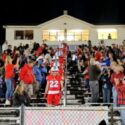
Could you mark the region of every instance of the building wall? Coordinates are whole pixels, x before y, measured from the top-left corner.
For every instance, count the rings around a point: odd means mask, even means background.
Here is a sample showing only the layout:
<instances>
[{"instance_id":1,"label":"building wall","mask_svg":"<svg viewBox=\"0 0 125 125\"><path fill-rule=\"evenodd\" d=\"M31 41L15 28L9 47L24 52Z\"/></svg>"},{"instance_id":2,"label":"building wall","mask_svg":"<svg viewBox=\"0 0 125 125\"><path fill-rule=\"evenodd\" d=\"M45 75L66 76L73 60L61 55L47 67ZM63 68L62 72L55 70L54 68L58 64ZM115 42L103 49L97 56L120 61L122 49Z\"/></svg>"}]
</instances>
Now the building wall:
<instances>
[{"instance_id":1,"label":"building wall","mask_svg":"<svg viewBox=\"0 0 125 125\"><path fill-rule=\"evenodd\" d=\"M41 44L42 42L42 32L40 28L36 28L35 30L34 28L34 42L37 42Z\"/></svg>"},{"instance_id":2,"label":"building wall","mask_svg":"<svg viewBox=\"0 0 125 125\"><path fill-rule=\"evenodd\" d=\"M53 21L45 23L45 26L44 24L38 25L42 28L41 29L47 30L49 28L50 29L54 29L58 30L59 28L59 30L70 29L89 29L90 27L90 25L86 24L85 25L82 21L71 19L73 18L66 17L63 17L59 18Z\"/></svg>"},{"instance_id":3,"label":"building wall","mask_svg":"<svg viewBox=\"0 0 125 125\"><path fill-rule=\"evenodd\" d=\"M97 45L98 43L97 44L98 40L98 35L97 31L95 27L91 28L91 30L89 32L89 37L92 43L92 45Z\"/></svg>"},{"instance_id":4,"label":"building wall","mask_svg":"<svg viewBox=\"0 0 125 125\"><path fill-rule=\"evenodd\" d=\"M41 28L36 26L36 28L24 28L26 27L20 28L22 27L18 28L20 27L16 28L17 27L10 28L6 28L6 40L9 41L7 42L13 46L18 46L20 43L24 44L28 43L29 44L33 42L37 42L41 44L42 42L42 30L45 30L45 27L41 27ZM14 34L15 30L32 30L30 29L34 30L34 39L32 40L15 40L14 38ZM118 30L118 39L116 40L104 40L105 45L110 45L114 43L117 44L122 44L122 42L125 38L125 27L121 26L123 27L119 27L115 28ZM93 28L89 28L89 38L92 42L92 45L99 45L100 41L99 39L98 41L98 38L97 27L91 27ZM83 42L81 41L77 42L73 41L69 41L71 42L68 42L68 44L76 45L81 44L88 44L87 41L83 41ZM54 41L55 42L46 41L47 44L51 45L55 45L59 43L60 42ZM46 26L47 30L48 29L52 27L47 26L49 27ZM55 26L53 28L56 28L56 24Z\"/></svg>"},{"instance_id":5,"label":"building wall","mask_svg":"<svg viewBox=\"0 0 125 125\"><path fill-rule=\"evenodd\" d=\"M6 39L8 42L8 44L14 45L15 44L14 41L14 30L10 28L7 28L6 31Z\"/></svg>"},{"instance_id":6,"label":"building wall","mask_svg":"<svg viewBox=\"0 0 125 125\"><path fill-rule=\"evenodd\" d=\"M11 44L13 46L18 46L21 42L23 45L32 43L32 42L36 41L40 42L39 31L36 27L36 29L30 28L20 28L22 27L18 28L14 27L16 28L6 28L6 39L10 45ZM15 34L15 30L33 30L34 34L34 38L31 40L17 40L14 38L15 36L14 32Z\"/></svg>"},{"instance_id":7,"label":"building wall","mask_svg":"<svg viewBox=\"0 0 125 125\"><path fill-rule=\"evenodd\" d=\"M124 39L125 41L125 27L122 27L118 28L118 35L119 41L117 41L121 44L123 41Z\"/></svg>"}]
</instances>

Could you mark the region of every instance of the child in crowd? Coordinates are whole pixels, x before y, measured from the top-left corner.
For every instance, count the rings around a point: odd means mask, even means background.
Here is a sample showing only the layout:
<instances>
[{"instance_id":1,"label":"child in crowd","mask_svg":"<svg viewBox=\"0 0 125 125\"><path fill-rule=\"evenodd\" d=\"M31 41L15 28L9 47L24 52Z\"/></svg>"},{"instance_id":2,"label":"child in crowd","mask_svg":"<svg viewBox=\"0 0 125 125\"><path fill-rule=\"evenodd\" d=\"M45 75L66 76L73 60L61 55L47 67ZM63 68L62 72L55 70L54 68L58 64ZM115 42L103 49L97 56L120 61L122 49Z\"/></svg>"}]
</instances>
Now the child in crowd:
<instances>
[{"instance_id":1,"label":"child in crowd","mask_svg":"<svg viewBox=\"0 0 125 125\"><path fill-rule=\"evenodd\" d=\"M24 89L24 86L20 84L18 85L17 86L14 93L13 100L13 106L21 106L21 104L25 104L23 105L29 106L30 104L30 99L28 95Z\"/></svg>"}]
</instances>

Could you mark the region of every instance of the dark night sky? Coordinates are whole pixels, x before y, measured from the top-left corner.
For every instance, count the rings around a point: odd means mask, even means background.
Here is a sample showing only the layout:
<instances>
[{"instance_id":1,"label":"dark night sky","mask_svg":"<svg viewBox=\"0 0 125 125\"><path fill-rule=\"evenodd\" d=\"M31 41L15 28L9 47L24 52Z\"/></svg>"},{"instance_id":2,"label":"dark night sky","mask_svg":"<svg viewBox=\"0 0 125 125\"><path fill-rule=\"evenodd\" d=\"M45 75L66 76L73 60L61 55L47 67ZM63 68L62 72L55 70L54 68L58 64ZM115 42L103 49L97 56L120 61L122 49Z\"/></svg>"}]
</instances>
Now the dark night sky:
<instances>
[{"instance_id":1,"label":"dark night sky","mask_svg":"<svg viewBox=\"0 0 125 125\"><path fill-rule=\"evenodd\" d=\"M11 24L11 25L16 24L29 24L27 25L37 24L41 23L56 17L62 15L63 11L64 10L68 10L69 15L73 16L93 24L125 24L125 13L124 4L122 0L75 0L6 0L2 1L2 0L0 2L0 41L3 41L4 39L4 30L2 29L2 25L6 25Z\"/></svg>"}]
</instances>

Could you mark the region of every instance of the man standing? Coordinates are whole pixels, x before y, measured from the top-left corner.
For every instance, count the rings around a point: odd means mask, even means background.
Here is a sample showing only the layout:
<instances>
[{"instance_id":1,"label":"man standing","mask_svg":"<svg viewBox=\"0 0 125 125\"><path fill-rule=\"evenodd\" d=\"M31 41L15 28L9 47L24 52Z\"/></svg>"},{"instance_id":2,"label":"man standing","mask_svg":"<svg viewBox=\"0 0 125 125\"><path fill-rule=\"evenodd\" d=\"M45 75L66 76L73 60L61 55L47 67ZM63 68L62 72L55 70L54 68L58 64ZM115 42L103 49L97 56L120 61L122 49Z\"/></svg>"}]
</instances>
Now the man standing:
<instances>
[{"instance_id":1,"label":"man standing","mask_svg":"<svg viewBox=\"0 0 125 125\"><path fill-rule=\"evenodd\" d=\"M98 65L94 58L91 58L90 60L90 64L88 68L89 70L88 71L89 75L89 79L90 89L92 94L91 98L91 102L97 102L99 98L99 81L98 83L99 76L101 72L100 67L98 62Z\"/></svg>"},{"instance_id":2,"label":"man standing","mask_svg":"<svg viewBox=\"0 0 125 125\"><path fill-rule=\"evenodd\" d=\"M21 81L21 83L23 86L26 92L28 93L29 97L32 97L33 95L33 85L35 82L35 78L33 70L34 60L29 60L28 63L23 66L20 70L19 77Z\"/></svg>"}]
</instances>

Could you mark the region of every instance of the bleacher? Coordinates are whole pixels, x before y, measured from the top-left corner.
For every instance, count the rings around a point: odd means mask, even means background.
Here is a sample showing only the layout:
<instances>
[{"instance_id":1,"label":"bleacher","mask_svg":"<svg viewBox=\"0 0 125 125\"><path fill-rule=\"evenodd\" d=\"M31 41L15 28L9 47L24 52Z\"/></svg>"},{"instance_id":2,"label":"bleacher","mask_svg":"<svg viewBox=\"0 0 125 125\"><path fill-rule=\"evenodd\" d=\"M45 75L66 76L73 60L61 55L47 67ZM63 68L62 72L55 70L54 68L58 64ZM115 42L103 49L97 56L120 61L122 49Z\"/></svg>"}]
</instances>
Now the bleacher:
<instances>
[{"instance_id":1,"label":"bleacher","mask_svg":"<svg viewBox=\"0 0 125 125\"><path fill-rule=\"evenodd\" d=\"M13 107L1 107L0 110L0 125L22 125L20 124L21 122L21 107L17 108Z\"/></svg>"},{"instance_id":2,"label":"bleacher","mask_svg":"<svg viewBox=\"0 0 125 125\"><path fill-rule=\"evenodd\" d=\"M66 97L65 97L63 96L60 102L60 105L58 106L63 106L64 104L64 99L66 98L66 106L99 106L104 106L107 104L102 103L102 98L100 95L100 102L95 104L90 103L89 101L91 97L91 92L88 92L87 88L86 88L84 83L84 79L83 79L79 76L77 71L72 72L73 67L72 66L68 66L70 67L67 67L66 78L65 88ZM10 107L5 105L5 100L6 99L2 98L0 100L0 125L19 125L20 123L21 112L20 108L14 108L14 109ZM43 98L44 93L45 89L41 88L40 92L39 93L39 97L32 97L31 100L30 106L33 107L45 107L47 106L47 102L46 102L45 98ZM114 121L119 123L121 122L121 118L115 114L114 115ZM75 51L77 47L76 45L70 45L69 48L71 51ZM109 112L109 121L111 121L111 112ZM57 45L53 45L50 47L53 47L55 50L57 47ZM110 106L113 104L111 103L106 105L110 108Z\"/></svg>"}]
</instances>

